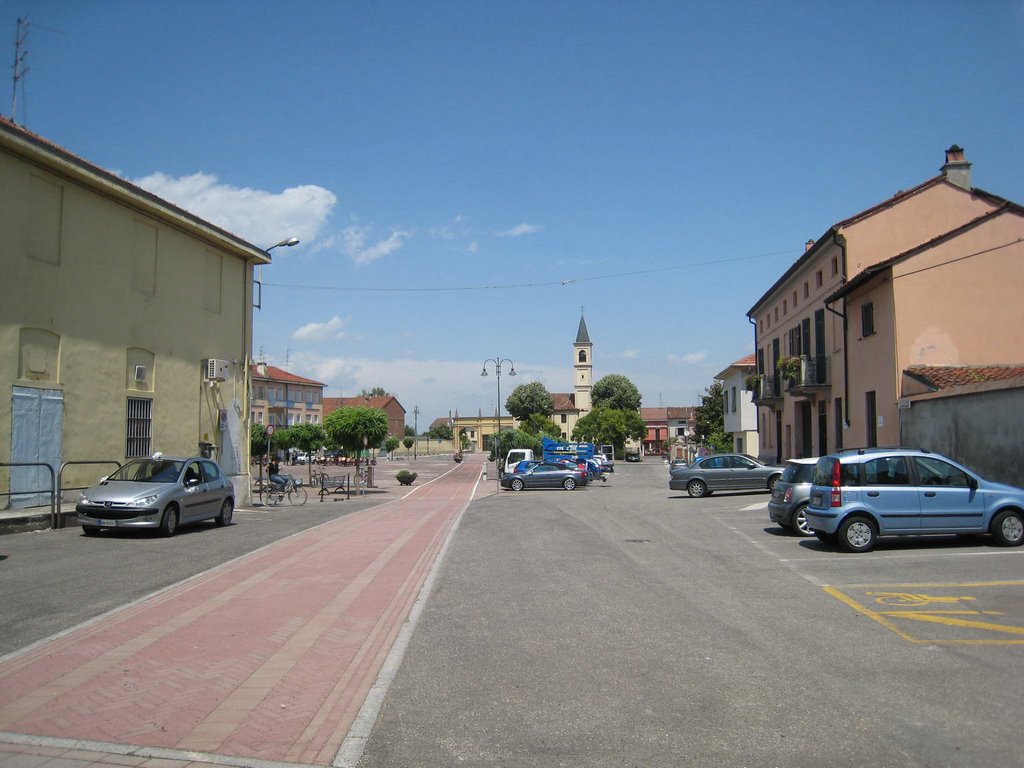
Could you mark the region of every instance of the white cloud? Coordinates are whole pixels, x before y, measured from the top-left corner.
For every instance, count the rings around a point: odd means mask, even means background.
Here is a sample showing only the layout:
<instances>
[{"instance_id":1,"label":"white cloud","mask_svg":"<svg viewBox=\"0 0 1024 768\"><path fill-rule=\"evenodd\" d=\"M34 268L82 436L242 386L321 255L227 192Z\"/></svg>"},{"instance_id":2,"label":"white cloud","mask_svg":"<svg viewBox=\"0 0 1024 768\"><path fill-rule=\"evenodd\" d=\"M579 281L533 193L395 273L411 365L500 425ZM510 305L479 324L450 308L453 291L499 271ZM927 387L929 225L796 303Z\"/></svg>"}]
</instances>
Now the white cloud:
<instances>
[{"instance_id":1,"label":"white cloud","mask_svg":"<svg viewBox=\"0 0 1024 768\"><path fill-rule=\"evenodd\" d=\"M509 229L500 231L494 233L495 237L503 238L510 237L519 237L524 235L536 233L542 229L542 227L527 223L523 223Z\"/></svg>"},{"instance_id":2,"label":"white cloud","mask_svg":"<svg viewBox=\"0 0 1024 768\"><path fill-rule=\"evenodd\" d=\"M622 352L620 356L624 359L632 360L638 358L640 354L640 351L636 349L629 349Z\"/></svg>"},{"instance_id":3,"label":"white cloud","mask_svg":"<svg viewBox=\"0 0 1024 768\"><path fill-rule=\"evenodd\" d=\"M342 320L339 316L335 316L323 323L309 323L299 328L292 334L292 338L301 341L323 341L346 338L347 335L345 329L351 319Z\"/></svg>"},{"instance_id":4,"label":"white cloud","mask_svg":"<svg viewBox=\"0 0 1024 768\"><path fill-rule=\"evenodd\" d=\"M371 232L371 228L356 224L352 224L345 228L342 233L343 251L358 265L368 264L392 253L401 248L405 241L412 236L412 232L393 230L390 236L371 245L367 245Z\"/></svg>"},{"instance_id":5,"label":"white cloud","mask_svg":"<svg viewBox=\"0 0 1024 768\"><path fill-rule=\"evenodd\" d=\"M704 361L707 357L706 352L696 352L680 356L670 353L667 357L668 361L673 364L677 364L694 365Z\"/></svg>"},{"instance_id":6,"label":"white cloud","mask_svg":"<svg viewBox=\"0 0 1024 768\"><path fill-rule=\"evenodd\" d=\"M303 241L315 241L328 219L337 202L337 196L321 186L305 185L289 188L277 193L250 188L243 188L221 183L217 176L201 172L177 178L157 172L131 182L196 215L263 248L293 236ZM279 249L274 252L275 257L287 249Z\"/></svg>"}]
</instances>

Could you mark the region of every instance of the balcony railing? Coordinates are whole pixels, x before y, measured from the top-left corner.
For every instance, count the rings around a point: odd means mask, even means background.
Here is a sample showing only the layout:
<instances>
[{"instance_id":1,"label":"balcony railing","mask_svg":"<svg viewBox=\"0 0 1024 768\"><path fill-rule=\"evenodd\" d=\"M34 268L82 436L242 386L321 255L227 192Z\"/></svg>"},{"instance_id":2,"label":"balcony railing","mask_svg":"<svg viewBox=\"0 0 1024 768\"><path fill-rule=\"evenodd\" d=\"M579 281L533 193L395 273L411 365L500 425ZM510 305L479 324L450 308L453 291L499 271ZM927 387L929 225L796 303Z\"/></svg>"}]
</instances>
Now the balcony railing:
<instances>
[{"instance_id":1,"label":"balcony railing","mask_svg":"<svg viewBox=\"0 0 1024 768\"><path fill-rule=\"evenodd\" d=\"M798 377L789 381L787 390L824 387L830 386L829 358L824 355L819 356L801 356L801 369Z\"/></svg>"}]
</instances>

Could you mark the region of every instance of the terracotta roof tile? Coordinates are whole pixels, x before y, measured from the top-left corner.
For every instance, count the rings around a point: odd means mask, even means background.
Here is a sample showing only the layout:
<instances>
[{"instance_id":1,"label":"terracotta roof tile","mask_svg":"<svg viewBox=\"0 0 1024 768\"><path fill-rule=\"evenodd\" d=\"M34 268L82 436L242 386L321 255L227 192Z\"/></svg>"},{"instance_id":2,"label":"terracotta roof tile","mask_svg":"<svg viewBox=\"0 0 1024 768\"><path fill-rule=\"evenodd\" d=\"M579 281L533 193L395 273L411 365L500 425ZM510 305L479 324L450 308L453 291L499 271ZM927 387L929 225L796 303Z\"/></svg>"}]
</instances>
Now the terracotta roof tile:
<instances>
[{"instance_id":1,"label":"terracotta roof tile","mask_svg":"<svg viewBox=\"0 0 1024 768\"><path fill-rule=\"evenodd\" d=\"M906 369L908 373L935 390L941 390L962 386L1024 377L1024 364L1014 364L1010 365L966 366L911 366Z\"/></svg>"},{"instance_id":2,"label":"terracotta roof tile","mask_svg":"<svg viewBox=\"0 0 1024 768\"><path fill-rule=\"evenodd\" d=\"M553 403L553 412L559 412L572 411L577 410L574 393L555 393L550 393Z\"/></svg>"},{"instance_id":3,"label":"terracotta roof tile","mask_svg":"<svg viewBox=\"0 0 1024 768\"><path fill-rule=\"evenodd\" d=\"M254 364L250 366L252 380L275 381L297 383L319 386L327 386L323 383L296 375L282 369L269 365L265 366L265 374L261 374L259 370L260 366Z\"/></svg>"}]
</instances>

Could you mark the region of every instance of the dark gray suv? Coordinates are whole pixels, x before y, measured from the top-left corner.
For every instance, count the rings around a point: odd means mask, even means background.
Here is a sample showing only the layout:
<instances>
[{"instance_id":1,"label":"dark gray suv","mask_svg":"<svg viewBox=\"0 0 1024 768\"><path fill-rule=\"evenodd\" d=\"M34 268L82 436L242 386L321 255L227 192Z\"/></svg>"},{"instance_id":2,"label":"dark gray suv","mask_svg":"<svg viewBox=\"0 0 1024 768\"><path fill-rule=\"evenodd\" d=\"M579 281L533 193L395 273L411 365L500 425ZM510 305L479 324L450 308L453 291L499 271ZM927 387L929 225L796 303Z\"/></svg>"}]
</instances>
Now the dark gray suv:
<instances>
[{"instance_id":1,"label":"dark gray suv","mask_svg":"<svg viewBox=\"0 0 1024 768\"><path fill-rule=\"evenodd\" d=\"M817 462L806 515L807 521L821 541L838 544L850 552L866 552L873 548L879 536L898 536L944 534L991 534L998 544L1016 547L1024 542L1024 490L984 479L965 467L942 455L914 449L891 448L844 451L823 457Z\"/></svg>"}]
</instances>

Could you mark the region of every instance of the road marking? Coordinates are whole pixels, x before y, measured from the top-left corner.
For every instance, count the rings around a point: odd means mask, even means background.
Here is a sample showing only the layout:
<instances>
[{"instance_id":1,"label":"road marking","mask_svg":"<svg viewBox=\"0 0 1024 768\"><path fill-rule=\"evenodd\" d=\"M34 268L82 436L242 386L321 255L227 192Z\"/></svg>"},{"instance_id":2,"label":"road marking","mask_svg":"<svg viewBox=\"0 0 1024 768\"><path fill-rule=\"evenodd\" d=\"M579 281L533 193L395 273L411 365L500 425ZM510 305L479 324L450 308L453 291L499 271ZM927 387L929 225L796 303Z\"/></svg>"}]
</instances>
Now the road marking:
<instances>
[{"instance_id":1,"label":"road marking","mask_svg":"<svg viewBox=\"0 0 1024 768\"><path fill-rule=\"evenodd\" d=\"M1002 607L1000 600L1006 592L1012 593L1011 605L1019 605L1018 593L1024 585L1023 581L996 581L947 584L882 585L890 588L881 592L870 585L837 587L823 586L824 591L860 613L870 618L909 642L917 644L948 644L1001 645L1024 644L1024 611L1011 614L987 606L995 602L994 608ZM931 627L932 631L924 637L921 624ZM976 595L960 594L965 589L978 590ZM934 590L940 594L931 594L921 589ZM869 607L871 603L886 609ZM893 606L898 606L899 610L889 610Z\"/></svg>"}]
</instances>

